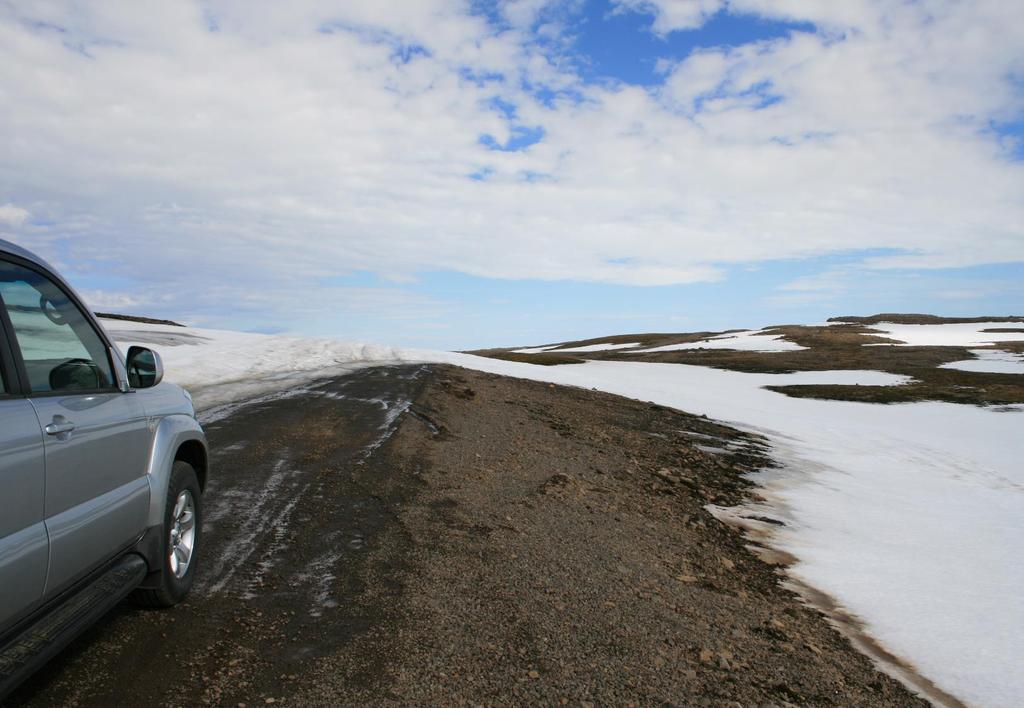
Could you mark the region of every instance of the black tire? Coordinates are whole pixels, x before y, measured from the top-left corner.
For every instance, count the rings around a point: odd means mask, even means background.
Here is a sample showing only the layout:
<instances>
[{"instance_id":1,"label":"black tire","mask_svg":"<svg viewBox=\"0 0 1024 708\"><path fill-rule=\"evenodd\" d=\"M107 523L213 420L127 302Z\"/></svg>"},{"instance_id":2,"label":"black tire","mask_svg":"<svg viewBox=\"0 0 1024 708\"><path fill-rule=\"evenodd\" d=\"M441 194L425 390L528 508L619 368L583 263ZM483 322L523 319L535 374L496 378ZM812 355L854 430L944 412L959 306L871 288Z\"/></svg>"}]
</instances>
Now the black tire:
<instances>
[{"instance_id":1,"label":"black tire","mask_svg":"<svg viewBox=\"0 0 1024 708\"><path fill-rule=\"evenodd\" d=\"M197 563L201 554L203 509L201 491L195 471L188 463L176 460L172 469L165 506L164 522L160 542L160 556L162 564L154 583L150 577L145 584L151 587L136 589L130 598L139 605L150 607L168 607L178 604L188 593L193 585ZM178 497L185 491L190 492L194 509L194 537L191 555L186 571L179 579L171 567L171 531L175 507Z\"/></svg>"}]
</instances>

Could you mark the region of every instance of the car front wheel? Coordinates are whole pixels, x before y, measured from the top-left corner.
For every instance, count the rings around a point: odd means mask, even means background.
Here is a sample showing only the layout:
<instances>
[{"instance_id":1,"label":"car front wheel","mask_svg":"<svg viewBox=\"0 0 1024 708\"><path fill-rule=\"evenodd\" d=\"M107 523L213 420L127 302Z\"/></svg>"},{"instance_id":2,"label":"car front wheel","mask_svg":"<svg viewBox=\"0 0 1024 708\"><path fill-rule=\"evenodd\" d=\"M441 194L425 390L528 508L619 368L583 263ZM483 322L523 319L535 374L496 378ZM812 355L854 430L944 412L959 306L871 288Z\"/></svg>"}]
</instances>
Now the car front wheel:
<instances>
[{"instance_id":1,"label":"car front wheel","mask_svg":"<svg viewBox=\"0 0 1024 708\"><path fill-rule=\"evenodd\" d=\"M173 467L166 499L161 554L162 564L155 586L134 591L133 598L141 604L154 607L167 607L175 605L187 595L193 584L201 542L202 502L201 492L195 471L187 462L176 461Z\"/></svg>"}]
</instances>

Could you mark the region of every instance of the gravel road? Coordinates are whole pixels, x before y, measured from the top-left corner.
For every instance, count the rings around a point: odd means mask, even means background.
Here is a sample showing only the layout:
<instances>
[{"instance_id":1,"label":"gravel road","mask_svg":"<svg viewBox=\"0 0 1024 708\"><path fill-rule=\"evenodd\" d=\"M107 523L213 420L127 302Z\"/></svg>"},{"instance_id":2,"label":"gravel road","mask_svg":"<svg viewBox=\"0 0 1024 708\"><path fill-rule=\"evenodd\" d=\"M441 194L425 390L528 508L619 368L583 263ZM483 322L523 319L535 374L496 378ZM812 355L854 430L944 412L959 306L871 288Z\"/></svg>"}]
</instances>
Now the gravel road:
<instances>
[{"instance_id":1,"label":"gravel road","mask_svg":"<svg viewBox=\"0 0 1024 708\"><path fill-rule=\"evenodd\" d=\"M561 388L436 365L371 368L238 408L206 426L215 459L207 495L206 543L194 592L186 602L168 612L119 607L11 696L12 705L117 705L560 704L806 705L811 704L908 705L924 702L878 671L817 613L779 585L779 571L752 555L736 532L710 517L706 504L733 505L750 490L741 473L768 463L762 441L699 417L595 392Z\"/></svg>"}]
</instances>

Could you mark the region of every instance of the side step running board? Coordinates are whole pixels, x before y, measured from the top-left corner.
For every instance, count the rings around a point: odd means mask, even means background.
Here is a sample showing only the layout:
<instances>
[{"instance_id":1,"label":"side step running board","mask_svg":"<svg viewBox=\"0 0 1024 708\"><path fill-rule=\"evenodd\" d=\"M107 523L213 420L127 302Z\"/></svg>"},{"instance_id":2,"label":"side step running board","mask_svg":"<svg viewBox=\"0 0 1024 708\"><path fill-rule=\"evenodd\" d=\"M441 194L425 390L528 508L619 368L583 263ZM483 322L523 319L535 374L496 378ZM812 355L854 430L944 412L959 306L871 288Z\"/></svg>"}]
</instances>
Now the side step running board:
<instances>
[{"instance_id":1,"label":"side step running board","mask_svg":"<svg viewBox=\"0 0 1024 708\"><path fill-rule=\"evenodd\" d=\"M140 555L130 554L119 560L105 573L34 623L0 649L0 701L10 694L18 685L118 603L140 583L147 573L147 565Z\"/></svg>"}]
</instances>

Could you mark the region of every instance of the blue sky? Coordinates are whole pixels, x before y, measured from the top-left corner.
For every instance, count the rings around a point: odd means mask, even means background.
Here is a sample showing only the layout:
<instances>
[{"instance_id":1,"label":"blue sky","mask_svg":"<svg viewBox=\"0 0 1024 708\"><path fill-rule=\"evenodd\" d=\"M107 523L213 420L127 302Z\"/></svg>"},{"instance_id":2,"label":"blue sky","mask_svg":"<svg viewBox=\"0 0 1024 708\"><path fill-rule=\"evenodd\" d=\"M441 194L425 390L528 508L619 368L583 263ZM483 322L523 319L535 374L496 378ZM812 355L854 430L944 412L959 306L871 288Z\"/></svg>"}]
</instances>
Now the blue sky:
<instances>
[{"instance_id":1,"label":"blue sky","mask_svg":"<svg viewBox=\"0 0 1024 708\"><path fill-rule=\"evenodd\" d=\"M0 146L0 236L36 249L66 271L97 308L176 319L203 326L322 335L442 349L531 344L627 332L717 330L885 311L1004 315L1024 313L1024 54L1012 30L1024 17L1008 4L870 0L800 5L762 0L422 1L398 17L368 1L330 7L311 0L256 14L240 3L195 1L151 12L62 4L0 7L0 90L10 97L0 128L17 139Z\"/></svg>"},{"instance_id":2,"label":"blue sky","mask_svg":"<svg viewBox=\"0 0 1024 708\"><path fill-rule=\"evenodd\" d=\"M619 11L608 1L587 2L571 26L577 35L574 43L581 72L588 80L597 81L610 78L637 85L656 86L663 81L664 73L658 70L659 61L681 61L696 50L720 47L735 47L756 42L786 37L793 31L814 31L813 23L790 21L720 11L711 16L698 28L674 31L663 36L656 35L652 30L653 19L650 13L639 11Z\"/></svg>"}]
</instances>

